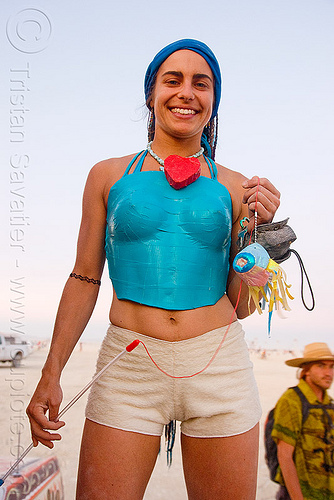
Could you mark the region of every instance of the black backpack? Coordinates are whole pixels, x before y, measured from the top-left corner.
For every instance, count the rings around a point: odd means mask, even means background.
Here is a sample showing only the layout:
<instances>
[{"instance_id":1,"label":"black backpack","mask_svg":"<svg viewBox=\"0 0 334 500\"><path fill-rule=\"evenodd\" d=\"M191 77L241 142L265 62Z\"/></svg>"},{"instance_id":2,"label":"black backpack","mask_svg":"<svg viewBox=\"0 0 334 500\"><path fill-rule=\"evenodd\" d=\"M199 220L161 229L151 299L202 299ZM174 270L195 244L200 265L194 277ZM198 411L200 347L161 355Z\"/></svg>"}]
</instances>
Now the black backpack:
<instances>
[{"instance_id":1,"label":"black backpack","mask_svg":"<svg viewBox=\"0 0 334 500\"><path fill-rule=\"evenodd\" d=\"M277 455L277 445L271 436L274 424L274 416L275 408L272 408L268 414L265 425L264 437L265 451L265 458L269 471L270 475L270 479L276 483L275 478L277 471L279 465ZM301 401L302 407L302 426L306 420L308 416L309 410L313 408L320 408L326 413L328 420L330 417L326 410L329 409L334 409L334 404L332 403L328 405L316 404L311 404L303 393L298 386L293 386L295 387L291 387L298 395Z\"/></svg>"}]
</instances>

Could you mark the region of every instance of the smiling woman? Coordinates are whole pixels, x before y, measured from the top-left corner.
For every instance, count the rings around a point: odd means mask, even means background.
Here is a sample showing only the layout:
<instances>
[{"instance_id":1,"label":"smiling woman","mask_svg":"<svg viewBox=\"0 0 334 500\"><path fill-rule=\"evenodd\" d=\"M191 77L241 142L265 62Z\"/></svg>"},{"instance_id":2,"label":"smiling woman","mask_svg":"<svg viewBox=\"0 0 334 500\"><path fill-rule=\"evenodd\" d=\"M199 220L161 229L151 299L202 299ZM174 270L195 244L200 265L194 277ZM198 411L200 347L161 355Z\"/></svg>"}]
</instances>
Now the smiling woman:
<instances>
[{"instance_id":1,"label":"smiling woman","mask_svg":"<svg viewBox=\"0 0 334 500\"><path fill-rule=\"evenodd\" d=\"M210 120L214 102L214 93L213 74L207 62L197 53L187 50L180 50L170 55L158 70L154 87L151 94L148 106L155 119L154 143L165 141L165 136L181 137L183 142L189 139L189 154L193 152L198 142L198 134L201 138L204 128Z\"/></svg>"},{"instance_id":2,"label":"smiling woman","mask_svg":"<svg viewBox=\"0 0 334 500\"><path fill-rule=\"evenodd\" d=\"M49 447L61 436L56 431L65 424L56 420L63 393L59 383L61 372L92 314L98 294L98 285L106 258L114 291L109 315L110 325L102 345L97 364L98 371L133 339L139 339L142 346L93 384L87 405L78 476L77 499L84 500L119 498L133 500L142 498L156 461L164 428L173 429L175 420L180 421L184 471L189 499L255 499L258 446L258 424L261 412L258 395L243 331L238 319L249 315L248 291L230 266L237 251L236 244L240 218L249 217L249 232L254 227L256 194L258 224L271 222L279 205L280 192L266 179L247 178L214 162L217 139L217 116L221 93L221 76L218 62L210 48L202 42L186 39L172 43L157 54L148 67L145 78L145 99L150 112L147 149L121 158L111 158L95 165L88 176L83 199L83 210L75 266L65 286L58 312L49 355L43 369L43 374L28 408L34 444L40 442Z\"/></svg>"},{"instance_id":3,"label":"smiling woman","mask_svg":"<svg viewBox=\"0 0 334 500\"><path fill-rule=\"evenodd\" d=\"M196 40L191 40L185 39L173 43L163 48L154 58L147 70L145 77L145 93L146 103L150 111L150 115L148 135L149 141L152 141L155 133L155 119L151 104L151 97L154 90L156 78L161 65L172 55L177 53L178 50L192 51L192 53L198 54L205 60L209 67L209 75L203 74L207 77L211 76L211 82L214 86L213 106L211 118L204 128L201 141L209 154L214 159L218 133L217 127L218 123L218 109L221 97L221 92L222 82L220 68L217 60L211 49L204 44Z\"/></svg>"}]
</instances>

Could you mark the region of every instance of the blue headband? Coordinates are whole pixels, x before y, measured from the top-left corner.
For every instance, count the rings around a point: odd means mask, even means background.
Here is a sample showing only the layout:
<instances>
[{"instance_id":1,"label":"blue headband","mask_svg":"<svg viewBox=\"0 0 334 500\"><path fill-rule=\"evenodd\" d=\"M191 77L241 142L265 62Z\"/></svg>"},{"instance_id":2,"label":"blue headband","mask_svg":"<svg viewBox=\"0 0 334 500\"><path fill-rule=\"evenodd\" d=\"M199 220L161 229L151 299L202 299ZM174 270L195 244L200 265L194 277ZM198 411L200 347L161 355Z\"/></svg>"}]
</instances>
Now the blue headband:
<instances>
[{"instance_id":1,"label":"blue headband","mask_svg":"<svg viewBox=\"0 0 334 500\"><path fill-rule=\"evenodd\" d=\"M148 67L145 77L144 86L146 103L148 101L153 83L160 66L171 54L179 50L191 50L201 55L206 60L210 67L214 77L215 100L211 117L212 119L217 115L221 94L221 90L222 84L219 64L215 56L209 47L202 42L192 39L182 39L168 45L158 52Z\"/></svg>"}]
</instances>

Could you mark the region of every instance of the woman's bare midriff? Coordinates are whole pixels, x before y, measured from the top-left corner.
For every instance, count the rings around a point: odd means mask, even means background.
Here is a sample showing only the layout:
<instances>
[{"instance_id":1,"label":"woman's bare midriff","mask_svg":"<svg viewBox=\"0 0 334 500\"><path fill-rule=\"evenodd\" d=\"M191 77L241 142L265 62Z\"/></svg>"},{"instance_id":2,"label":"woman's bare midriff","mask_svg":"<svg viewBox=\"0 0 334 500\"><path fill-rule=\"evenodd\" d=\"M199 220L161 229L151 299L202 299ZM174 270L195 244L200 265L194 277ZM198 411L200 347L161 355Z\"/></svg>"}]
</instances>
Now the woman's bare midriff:
<instances>
[{"instance_id":1,"label":"woman's bare midriff","mask_svg":"<svg viewBox=\"0 0 334 500\"><path fill-rule=\"evenodd\" d=\"M110 312L110 320L114 325L134 331L145 335L164 340L173 341L178 341L198 336L214 329L228 325L232 321L236 321L236 315L233 308L226 294L216 304L190 310L180 311L171 311L148 306L125 300L118 300L114 293L113 301Z\"/></svg>"}]
</instances>

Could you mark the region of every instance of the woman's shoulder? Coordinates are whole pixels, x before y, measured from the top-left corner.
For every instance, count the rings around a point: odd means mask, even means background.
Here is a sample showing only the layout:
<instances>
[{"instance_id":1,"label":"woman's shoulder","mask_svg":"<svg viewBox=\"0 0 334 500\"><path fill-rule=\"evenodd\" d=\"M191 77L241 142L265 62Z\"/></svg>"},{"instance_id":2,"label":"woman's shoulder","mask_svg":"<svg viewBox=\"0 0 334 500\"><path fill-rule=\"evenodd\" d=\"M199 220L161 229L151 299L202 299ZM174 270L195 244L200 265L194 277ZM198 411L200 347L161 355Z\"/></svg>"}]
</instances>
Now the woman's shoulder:
<instances>
[{"instance_id":1,"label":"woman's shoulder","mask_svg":"<svg viewBox=\"0 0 334 500\"><path fill-rule=\"evenodd\" d=\"M90 174L95 175L102 175L115 176L122 175L128 165L137 153L133 153L128 155L120 157L115 157L102 160L96 163L90 170Z\"/></svg>"},{"instance_id":2,"label":"woman's shoulder","mask_svg":"<svg viewBox=\"0 0 334 500\"><path fill-rule=\"evenodd\" d=\"M243 174L237 171L231 169L225 166L221 165L216 162L215 162L218 172L218 180L223 183L227 181L233 185L240 187L243 182L247 179Z\"/></svg>"},{"instance_id":3,"label":"woman's shoulder","mask_svg":"<svg viewBox=\"0 0 334 500\"><path fill-rule=\"evenodd\" d=\"M133 153L128 155L120 157L115 157L102 160L96 163L91 169L88 176L90 178L97 178L101 180L105 179L112 184L121 178L130 162L135 157L137 153Z\"/></svg>"},{"instance_id":4,"label":"woman's shoulder","mask_svg":"<svg viewBox=\"0 0 334 500\"><path fill-rule=\"evenodd\" d=\"M235 171L231 169L216 163L217 169L217 178L219 182L225 186L228 190L231 196L233 203L240 203L240 197L242 198L244 190L242 186L243 182L247 179L244 175L239 172Z\"/></svg>"},{"instance_id":5,"label":"woman's shoulder","mask_svg":"<svg viewBox=\"0 0 334 500\"><path fill-rule=\"evenodd\" d=\"M103 192L103 197L107 199L110 189L123 175L128 165L137 153L133 153L122 157L116 157L102 160L98 162L90 169L87 180L87 186L92 188L95 192Z\"/></svg>"},{"instance_id":6,"label":"woman's shoulder","mask_svg":"<svg viewBox=\"0 0 334 500\"><path fill-rule=\"evenodd\" d=\"M242 201L244 193L244 189L242 185L247 178L241 173L216 163L218 175L217 176L218 181L226 187L231 197L233 212L233 220L234 222L240 218L243 208L243 203Z\"/></svg>"}]
</instances>

